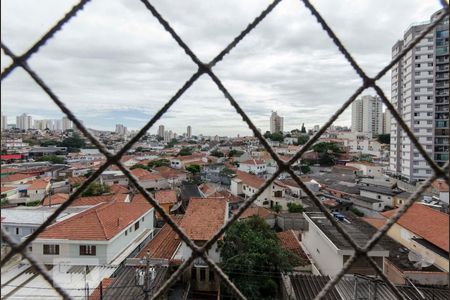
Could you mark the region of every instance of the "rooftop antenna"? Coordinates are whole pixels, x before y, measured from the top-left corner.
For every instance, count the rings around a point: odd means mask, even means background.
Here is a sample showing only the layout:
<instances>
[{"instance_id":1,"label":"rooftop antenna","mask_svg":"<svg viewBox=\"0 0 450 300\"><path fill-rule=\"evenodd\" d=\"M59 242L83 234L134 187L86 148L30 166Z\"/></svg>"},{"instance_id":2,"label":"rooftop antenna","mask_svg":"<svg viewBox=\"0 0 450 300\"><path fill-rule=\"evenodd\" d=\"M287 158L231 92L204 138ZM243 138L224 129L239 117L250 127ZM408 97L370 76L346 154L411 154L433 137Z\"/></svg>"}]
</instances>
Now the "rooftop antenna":
<instances>
[{"instance_id":1,"label":"rooftop antenna","mask_svg":"<svg viewBox=\"0 0 450 300\"><path fill-rule=\"evenodd\" d=\"M408 254L408 258L411 263L413 263L414 267L418 268L420 270L423 268L429 267L429 266L433 265L434 261L434 258L423 254L421 254L411 250Z\"/></svg>"}]
</instances>

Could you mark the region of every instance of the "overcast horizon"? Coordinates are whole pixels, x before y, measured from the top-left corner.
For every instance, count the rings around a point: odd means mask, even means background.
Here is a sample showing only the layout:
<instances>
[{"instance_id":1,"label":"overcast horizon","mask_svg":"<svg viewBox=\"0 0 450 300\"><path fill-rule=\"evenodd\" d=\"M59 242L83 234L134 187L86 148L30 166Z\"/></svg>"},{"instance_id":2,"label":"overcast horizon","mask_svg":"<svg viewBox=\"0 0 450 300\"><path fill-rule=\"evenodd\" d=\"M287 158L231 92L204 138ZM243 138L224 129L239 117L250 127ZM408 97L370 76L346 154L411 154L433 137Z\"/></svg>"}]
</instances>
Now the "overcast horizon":
<instances>
[{"instance_id":1,"label":"overcast horizon","mask_svg":"<svg viewBox=\"0 0 450 300\"><path fill-rule=\"evenodd\" d=\"M197 69L195 65L140 1L123 0L119 1L93 0L74 18L29 60L29 64L80 119L87 127L102 130L114 130L116 124L123 124L131 130L140 128L162 107ZM358 76L314 18L300 1L284 0L236 47L213 70L258 128L264 132L268 130L271 111L277 111L284 119L285 131L300 127L303 122L308 129L317 124L322 125L362 83ZM425 21L441 7L439 1L345 1L313 1L314 5L364 70L372 77L391 60L391 48L411 23ZM150 1L200 59L206 62L211 60L272 1ZM180 134L186 131L186 126L191 124L194 134L237 136L251 134L249 129L208 76L204 74L149 131L154 134L160 124ZM30 47L77 2L73 1L11 1L1 1L2 17L2 40L16 55L20 55ZM2 114L8 115L8 123L14 123L16 114L27 113L36 119L61 118L62 114L49 98L22 69L18 68L2 83ZM388 97L390 96L390 72L378 82ZM334 124L350 126L350 107ZM12 61L2 53L2 71ZM366 90L362 95L375 94L374 90Z\"/></svg>"}]
</instances>

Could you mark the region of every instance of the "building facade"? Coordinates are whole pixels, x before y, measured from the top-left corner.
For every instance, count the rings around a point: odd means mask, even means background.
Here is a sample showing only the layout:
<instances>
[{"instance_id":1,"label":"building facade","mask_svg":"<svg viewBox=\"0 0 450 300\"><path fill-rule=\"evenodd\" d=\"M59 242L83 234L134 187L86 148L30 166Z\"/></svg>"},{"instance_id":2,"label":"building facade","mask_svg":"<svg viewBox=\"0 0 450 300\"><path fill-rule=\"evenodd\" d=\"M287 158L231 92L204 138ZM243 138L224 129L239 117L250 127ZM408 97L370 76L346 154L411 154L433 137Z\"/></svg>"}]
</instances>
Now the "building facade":
<instances>
[{"instance_id":1,"label":"building facade","mask_svg":"<svg viewBox=\"0 0 450 300\"><path fill-rule=\"evenodd\" d=\"M376 136L383 133L383 123L382 102L380 98L377 96L364 95L359 99L355 100L352 104L352 132L361 132L366 134L370 137Z\"/></svg>"},{"instance_id":2,"label":"building facade","mask_svg":"<svg viewBox=\"0 0 450 300\"><path fill-rule=\"evenodd\" d=\"M448 110L449 80L448 15L435 29L431 31L392 68L391 81L391 101L403 119L414 133L429 155L441 165L448 161L448 141L449 129ZM396 121L392 117L391 128L390 171L410 181L421 181L431 176L431 169L407 136L405 132L399 127ZM403 40L398 41L392 48L393 59L418 36L427 25L445 11L441 10L432 15L429 22L410 26L404 35Z\"/></svg>"},{"instance_id":3,"label":"building facade","mask_svg":"<svg viewBox=\"0 0 450 300\"><path fill-rule=\"evenodd\" d=\"M21 115L16 117L16 128L23 130L27 130L32 128L33 126L32 121L32 117L24 113L24 114Z\"/></svg>"},{"instance_id":4,"label":"building facade","mask_svg":"<svg viewBox=\"0 0 450 300\"><path fill-rule=\"evenodd\" d=\"M283 132L284 126L284 118L279 116L278 116L277 112L272 112L270 119L270 132L273 133Z\"/></svg>"}]
</instances>

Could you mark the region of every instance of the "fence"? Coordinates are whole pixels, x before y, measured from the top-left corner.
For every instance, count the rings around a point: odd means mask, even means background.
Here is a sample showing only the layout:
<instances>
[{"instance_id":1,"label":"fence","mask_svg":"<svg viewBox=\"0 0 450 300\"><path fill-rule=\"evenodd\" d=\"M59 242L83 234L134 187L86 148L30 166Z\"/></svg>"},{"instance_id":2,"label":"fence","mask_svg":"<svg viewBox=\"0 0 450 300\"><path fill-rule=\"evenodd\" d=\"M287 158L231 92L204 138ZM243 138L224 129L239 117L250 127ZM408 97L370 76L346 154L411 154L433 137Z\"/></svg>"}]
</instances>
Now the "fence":
<instances>
[{"instance_id":1,"label":"fence","mask_svg":"<svg viewBox=\"0 0 450 300\"><path fill-rule=\"evenodd\" d=\"M409 51L448 14L448 4L441 0L444 12L424 29L420 34L374 77L369 77L354 59L314 6L307 0L301 0L362 80L364 82L341 107L337 110L315 135L287 162L282 161L273 150L234 98L213 71L214 66L218 63L272 11L282 0L275 0L211 61L207 63L201 61L148 0L140 0L143 4L198 67L198 69L139 132L119 151L114 154L110 152L93 136L64 103L28 64L29 58L36 53L78 13L85 7L89 0L81 0L25 53L17 57L2 41L1 48L14 62L3 70L0 77L3 82L17 67L21 67L75 125L84 135L106 158L106 162L95 172L33 233L21 243L16 243L5 230L1 229L3 238L10 245L11 250L1 261L1 267L16 254L21 253L40 274L63 298L70 299L66 291L54 282L48 272L34 258L27 250L27 246L48 226L104 171L110 166L115 164L180 237L192 250L192 256L179 267L152 297L157 298L165 292L196 259L201 257L221 278L239 299L245 299L245 297L221 269L205 254L210 248L268 186L283 172L289 173L296 182L356 251L347 261L338 275L328 282L316 298L323 299L332 288L359 257L365 257L398 298L402 298L400 291L388 280L378 265L367 254L396 221L407 211L418 197L438 178L447 179L448 160L442 168L431 158L377 84L378 80L383 76ZM139 185L138 181L120 161L121 157L153 126L194 82L203 75L208 75L217 87L234 108L278 165L278 169L251 198L247 199L237 212L210 240L201 247L196 246L143 187ZM319 138L327 129L360 94L368 88L373 88L387 107L398 124L402 128L433 171L433 175L421 185L391 219L371 237L364 247L357 245L327 210L294 172L291 167Z\"/></svg>"}]
</instances>

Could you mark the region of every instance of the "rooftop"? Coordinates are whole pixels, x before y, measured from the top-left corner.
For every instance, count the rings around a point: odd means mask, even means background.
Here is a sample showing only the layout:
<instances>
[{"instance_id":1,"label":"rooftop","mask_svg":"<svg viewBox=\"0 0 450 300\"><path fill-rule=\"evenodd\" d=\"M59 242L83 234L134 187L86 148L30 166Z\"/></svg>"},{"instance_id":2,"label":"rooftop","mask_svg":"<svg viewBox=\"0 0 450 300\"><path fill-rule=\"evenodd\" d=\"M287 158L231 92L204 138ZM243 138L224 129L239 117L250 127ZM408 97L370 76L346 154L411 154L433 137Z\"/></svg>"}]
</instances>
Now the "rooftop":
<instances>
[{"instance_id":1,"label":"rooftop","mask_svg":"<svg viewBox=\"0 0 450 300\"><path fill-rule=\"evenodd\" d=\"M397 222L399 225L437 246L449 253L449 215L438 211L424 205L415 202L400 218ZM398 209L385 212L382 215L387 218L391 218L396 213Z\"/></svg>"},{"instance_id":2,"label":"rooftop","mask_svg":"<svg viewBox=\"0 0 450 300\"><path fill-rule=\"evenodd\" d=\"M196 241L205 241L210 239L225 223L228 203L224 198L191 198L184 217L181 223L182 228L190 238Z\"/></svg>"},{"instance_id":3,"label":"rooftop","mask_svg":"<svg viewBox=\"0 0 450 300\"><path fill-rule=\"evenodd\" d=\"M175 190L160 190L155 192L155 200L160 204L175 204L177 201L177 195Z\"/></svg>"}]
</instances>

